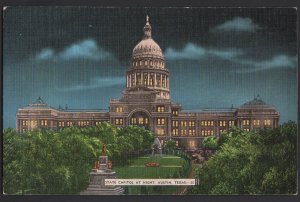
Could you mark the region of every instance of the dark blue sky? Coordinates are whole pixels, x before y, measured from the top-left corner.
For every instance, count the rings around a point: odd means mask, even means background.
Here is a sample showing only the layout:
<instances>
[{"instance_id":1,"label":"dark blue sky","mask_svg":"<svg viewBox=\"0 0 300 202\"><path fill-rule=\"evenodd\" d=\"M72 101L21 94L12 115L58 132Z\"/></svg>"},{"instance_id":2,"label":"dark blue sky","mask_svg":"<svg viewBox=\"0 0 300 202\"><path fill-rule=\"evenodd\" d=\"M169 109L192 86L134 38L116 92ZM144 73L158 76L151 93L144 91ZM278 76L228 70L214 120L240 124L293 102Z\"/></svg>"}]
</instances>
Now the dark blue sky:
<instances>
[{"instance_id":1,"label":"dark blue sky","mask_svg":"<svg viewBox=\"0 0 300 202\"><path fill-rule=\"evenodd\" d=\"M125 75L134 46L142 39L146 13L149 15L153 38L161 47L165 55L167 67L170 71L170 84L172 101L182 104L183 109L220 108L226 108L233 105L237 107L250 100L257 94L267 103L276 106L281 115L281 123L290 120L296 121L297 117L297 69L296 12L293 8L138 8L55 7L7 7L4 12L3 30L4 34L3 42L4 48L3 54L4 64L3 70L4 86L4 127L15 127L15 116L18 108L26 106L40 96L50 105L54 107L67 105L71 108L82 108L89 109L98 108L107 109L111 98L120 98L122 90L125 86Z\"/></svg>"}]
</instances>

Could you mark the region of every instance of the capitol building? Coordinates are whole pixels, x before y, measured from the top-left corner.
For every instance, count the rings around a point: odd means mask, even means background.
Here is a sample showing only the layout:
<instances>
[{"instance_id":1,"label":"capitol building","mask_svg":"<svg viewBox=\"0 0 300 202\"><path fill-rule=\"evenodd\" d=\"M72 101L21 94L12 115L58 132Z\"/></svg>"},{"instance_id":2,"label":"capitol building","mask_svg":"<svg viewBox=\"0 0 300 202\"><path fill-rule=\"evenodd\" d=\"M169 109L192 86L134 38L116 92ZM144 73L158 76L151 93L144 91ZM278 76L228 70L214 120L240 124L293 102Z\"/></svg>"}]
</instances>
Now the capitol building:
<instances>
[{"instance_id":1,"label":"capitol building","mask_svg":"<svg viewBox=\"0 0 300 202\"><path fill-rule=\"evenodd\" d=\"M36 128L41 127L56 129L73 126L83 127L90 126L94 126L105 122L109 122L119 127L124 127L130 125L135 125L142 126L152 131L159 139L162 143L171 138L175 140L177 145L185 144L190 149L197 148L201 139L210 136L218 136L232 126L236 126L246 131L255 130L265 128L274 128L278 126L279 118L279 113L274 106L268 105L258 96L237 108L220 109L210 110L206 109L191 111L185 111L180 104L172 102L171 98L169 73L163 53L160 47L152 38L152 29L148 17L144 29L144 35L142 40L135 46L133 50L129 68L126 73L126 88L123 90L121 99L111 99L109 105L109 111L97 110L75 110L49 107L40 97L33 103L25 107L19 108L16 115L16 128L18 132L22 132Z\"/></svg>"}]
</instances>

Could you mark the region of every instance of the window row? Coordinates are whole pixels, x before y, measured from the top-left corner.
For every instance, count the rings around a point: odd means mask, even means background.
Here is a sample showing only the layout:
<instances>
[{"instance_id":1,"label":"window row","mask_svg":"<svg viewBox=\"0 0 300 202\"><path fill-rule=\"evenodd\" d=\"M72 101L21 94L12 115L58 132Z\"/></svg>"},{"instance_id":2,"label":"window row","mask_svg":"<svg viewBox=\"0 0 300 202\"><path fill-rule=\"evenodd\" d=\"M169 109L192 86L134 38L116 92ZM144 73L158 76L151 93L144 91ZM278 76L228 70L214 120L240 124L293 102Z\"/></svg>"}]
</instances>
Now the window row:
<instances>
[{"instance_id":1,"label":"window row","mask_svg":"<svg viewBox=\"0 0 300 202\"><path fill-rule=\"evenodd\" d=\"M214 135L214 131L212 130L201 130L201 136L213 136Z\"/></svg>"},{"instance_id":2,"label":"window row","mask_svg":"<svg viewBox=\"0 0 300 202\"><path fill-rule=\"evenodd\" d=\"M134 124L144 125L145 124L149 124L149 119L146 117L134 117L132 118L131 119L131 123Z\"/></svg>"},{"instance_id":3,"label":"window row","mask_svg":"<svg viewBox=\"0 0 300 202\"><path fill-rule=\"evenodd\" d=\"M270 126L271 124L271 120L269 119L265 120L263 120L264 122L262 123L266 126ZM260 120L253 120L253 125L255 126L259 126L261 124ZM250 120L243 120L242 124L245 126L249 126L250 124Z\"/></svg>"},{"instance_id":4,"label":"window row","mask_svg":"<svg viewBox=\"0 0 300 202\"><path fill-rule=\"evenodd\" d=\"M193 127L195 126L195 121L181 121L181 126L184 127L188 126Z\"/></svg>"},{"instance_id":5,"label":"window row","mask_svg":"<svg viewBox=\"0 0 300 202\"><path fill-rule=\"evenodd\" d=\"M38 125L38 121L36 120L22 120L22 126L29 126L33 127L31 126L36 126ZM43 126L47 126L48 124L48 120L40 120L40 125Z\"/></svg>"},{"instance_id":6,"label":"window row","mask_svg":"<svg viewBox=\"0 0 300 202\"><path fill-rule=\"evenodd\" d=\"M213 126L214 125L214 121L201 121L201 126Z\"/></svg>"},{"instance_id":7,"label":"window row","mask_svg":"<svg viewBox=\"0 0 300 202\"><path fill-rule=\"evenodd\" d=\"M137 61L133 62L133 66L135 67L142 66L149 66L147 65L151 66L155 66L163 68L164 67L164 63L163 61L159 61L155 60L156 61L150 60L139 60L141 61Z\"/></svg>"},{"instance_id":8,"label":"window row","mask_svg":"<svg viewBox=\"0 0 300 202\"><path fill-rule=\"evenodd\" d=\"M151 86L155 86L167 88L168 86L168 76L163 74L152 74L144 73L144 75L138 73L136 74L132 74L126 78L129 80L127 85L131 86L140 85Z\"/></svg>"}]
</instances>

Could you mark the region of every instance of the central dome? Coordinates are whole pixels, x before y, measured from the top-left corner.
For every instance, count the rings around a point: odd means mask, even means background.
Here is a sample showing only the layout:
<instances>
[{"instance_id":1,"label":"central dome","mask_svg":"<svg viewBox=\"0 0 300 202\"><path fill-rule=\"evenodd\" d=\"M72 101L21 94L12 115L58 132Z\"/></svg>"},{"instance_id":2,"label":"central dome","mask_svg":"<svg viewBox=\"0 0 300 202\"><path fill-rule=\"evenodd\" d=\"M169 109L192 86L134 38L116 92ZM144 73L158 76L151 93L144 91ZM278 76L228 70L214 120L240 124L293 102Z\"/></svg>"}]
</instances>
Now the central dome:
<instances>
[{"instance_id":1,"label":"central dome","mask_svg":"<svg viewBox=\"0 0 300 202\"><path fill-rule=\"evenodd\" d=\"M163 54L161 49L157 43L152 39L151 34L151 25L149 24L149 20L147 15L147 21L145 26L144 27L144 36L143 40L138 43L134 48L133 51L132 58L135 59L142 57L151 57L156 58L163 59Z\"/></svg>"},{"instance_id":2,"label":"central dome","mask_svg":"<svg viewBox=\"0 0 300 202\"><path fill-rule=\"evenodd\" d=\"M137 44L133 50L133 52L132 57L136 58L142 56L143 56L150 57L148 56L163 58L162 50L161 49L157 43L151 38L146 38Z\"/></svg>"}]
</instances>

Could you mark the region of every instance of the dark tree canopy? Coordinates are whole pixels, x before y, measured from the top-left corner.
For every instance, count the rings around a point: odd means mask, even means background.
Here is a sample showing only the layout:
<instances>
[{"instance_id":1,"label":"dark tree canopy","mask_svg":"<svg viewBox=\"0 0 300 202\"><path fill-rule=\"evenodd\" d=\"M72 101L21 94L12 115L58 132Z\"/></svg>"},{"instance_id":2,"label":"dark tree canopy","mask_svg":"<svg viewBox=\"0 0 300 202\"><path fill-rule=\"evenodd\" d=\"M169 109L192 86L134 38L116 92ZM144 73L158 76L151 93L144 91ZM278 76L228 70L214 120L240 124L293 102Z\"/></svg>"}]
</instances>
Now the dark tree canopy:
<instances>
[{"instance_id":1,"label":"dark tree canopy","mask_svg":"<svg viewBox=\"0 0 300 202\"><path fill-rule=\"evenodd\" d=\"M203 167L197 170L197 176L200 181L200 185L196 187L189 189L189 193L194 194L295 194L297 187L297 125L293 122L288 122L275 129L267 129L256 132L245 132L237 128L233 128L223 135L218 140L218 149L215 155L206 162Z\"/></svg>"},{"instance_id":2,"label":"dark tree canopy","mask_svg":"<svg viewBox=\"0 0 300 202\"><path fill-rule=\"evenodd\" d=\"M127 163L127 158L123 158L132 152L150 148L154 138L152 133L141 128L132 126L121 129L114 126L108 123L104 123L94 127L79 128L75 127L69 127L58 131L39 129L29 132L21 133L17 133L12 129L8 129L4 131L3 140L3 168L4 192L8 194L77 194L87 187L89 179L89 173L95 162L101 154L101 149L103 144L107 144L107 153L109 157L115 165Z\"/></svg>"}]
</instances>

